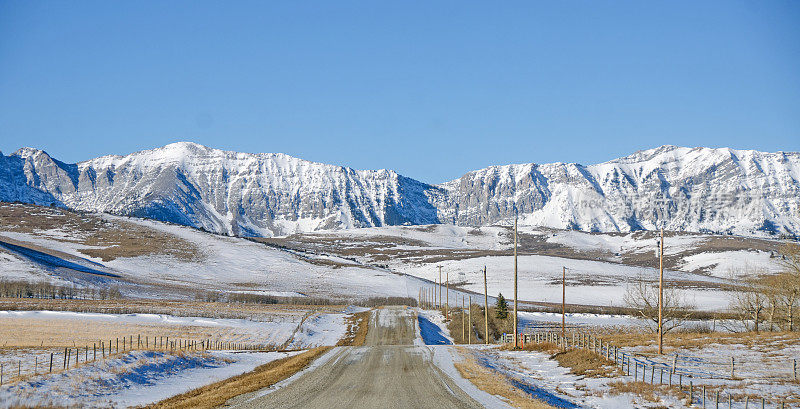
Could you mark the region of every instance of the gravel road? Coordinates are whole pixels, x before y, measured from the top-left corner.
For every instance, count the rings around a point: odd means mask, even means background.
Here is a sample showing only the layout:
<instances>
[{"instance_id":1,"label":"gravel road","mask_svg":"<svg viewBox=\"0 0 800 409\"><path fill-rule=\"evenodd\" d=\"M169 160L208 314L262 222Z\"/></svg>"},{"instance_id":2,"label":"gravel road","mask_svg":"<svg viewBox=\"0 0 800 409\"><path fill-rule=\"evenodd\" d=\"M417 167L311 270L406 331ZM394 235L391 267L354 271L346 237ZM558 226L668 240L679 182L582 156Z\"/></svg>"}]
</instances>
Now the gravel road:
<instances>
[{"instance_id":1,"label":"gravel road","mask_svg":"<svg viewBox=\"0 0 800 409\"><path fill-rule=\"evenodd\" d=\"M366 345L362 347L339 347L332 352L333 356L314 370L306 372L281 389L265 394L267 390L240 396L228 402L228 407L247 409L252 408L360 408L478 408L483 407L457 387L453 381L431 362L430 351L427 347L414 345L416 317L413 311L402 308L384 308L374 312L367 337Z\"/></svg>"}]
</instances>

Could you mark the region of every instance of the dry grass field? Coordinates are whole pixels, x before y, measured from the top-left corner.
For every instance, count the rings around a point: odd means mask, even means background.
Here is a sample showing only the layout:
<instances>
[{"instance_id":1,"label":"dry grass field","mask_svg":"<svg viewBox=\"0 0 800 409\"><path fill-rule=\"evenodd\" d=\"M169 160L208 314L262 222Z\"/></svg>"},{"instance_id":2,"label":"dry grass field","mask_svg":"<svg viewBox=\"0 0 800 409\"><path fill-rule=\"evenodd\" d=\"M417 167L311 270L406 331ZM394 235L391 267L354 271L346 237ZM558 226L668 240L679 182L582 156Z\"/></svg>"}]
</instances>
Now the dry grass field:
<instances>
[{"instance_id":1,"label":"dry grass field","mask_svg":"<svg viewBox=\"0 0 800 409\"><path fill-rule=\"evenodd\" d=\"M74 212L64 209L0 202L0 231L34 234L54 237L60 240L93 247L79 250L87 256L101 258L105 263L119 257L133 257L156 254L166 255L185 260L202 260L202 254L195 245L176 236L117 219L110 220L95 214Z\"/></svg>"},{"instance_id":2,"label":"dry grass field","mask_svg":"<svg viewBox=\"0 0 800 409\"><path fill-rule=\"evenodd\" d=\"M272 245L298 251L336 255L341 257L357 259L373 264L381 264L393 260L401 260L413 263L423 261L429 263L489 256L507 256L512 254L511 246L513 231L510 227L494 226L504 230L497 239L498 243L503 242L509 244L509 248L505 250L478 248L466 248L448 249L406 237L377 234L373 236L358 237L316 233L304 234L296 234L279 238L260 238L255 240ZM616 254L606 249L581 250L562 244L548 241L549 236L564 231L541 227L538 234L519 232L519 247L518 251L520 255L539 255L581 260L605 260L633 266L648 267L658 267L658 261L652 256L652 252L639 252L633 251ZM684 257L706 252L742 251L754 251L777 252L782 244L781 241L718 235L705 237L696 247L675 254L667 254L664 261L666 269L677 269L682 265ZM642 231L633 233L633 238L637 240L654 240L658 232ZM409 226L403 228L409 231L433 231L435 226ZM666 240L681 236L692 236L692 233L666 232ZM625 236L629 233L585 233L590 235ZM485 232L475 229L468 232L470 236L481 236ZM698 283L684 283L688 286Z\"/></svg>"},{"instance_id":3,"label":"dry grass field","mask_svg":"<svg viewBox=\"0 0 800 409\"><path fill-rule=\"evenodd\" d=\"M766 353L774 352L793 346L800 346L800 338L796 332L746 332L740 333L718 332L669 332L664 335L664 353L669 354L695 348L700 348L710 344L731 345L742 345L760 350ZM601 335L600 337L616 346L623 347L637 347L637 352L648 353L657 353L657 335L651 332L638 332L628 331L624 333L614 332Z\"/></svg>"},{"instance_id":4,"label":"dry grass field","mask_svg":"<svg viewBox=\"0 0 800 409\"><path fill-rule=\"evenodd\" d=\"M164 324L136 324L91 320L24 318L4 317L0 322L0 334L2 334L2 344L0 348L39 347L82 347L103 341L107 342L116 338L141 336L144 344L144 338L149 338L151 343L153 338L187 339L196 340L211 339L229 342L241 342L252 338L251 334L231 327L213 326L191 326Z\"/></svg>"}]
</instances>

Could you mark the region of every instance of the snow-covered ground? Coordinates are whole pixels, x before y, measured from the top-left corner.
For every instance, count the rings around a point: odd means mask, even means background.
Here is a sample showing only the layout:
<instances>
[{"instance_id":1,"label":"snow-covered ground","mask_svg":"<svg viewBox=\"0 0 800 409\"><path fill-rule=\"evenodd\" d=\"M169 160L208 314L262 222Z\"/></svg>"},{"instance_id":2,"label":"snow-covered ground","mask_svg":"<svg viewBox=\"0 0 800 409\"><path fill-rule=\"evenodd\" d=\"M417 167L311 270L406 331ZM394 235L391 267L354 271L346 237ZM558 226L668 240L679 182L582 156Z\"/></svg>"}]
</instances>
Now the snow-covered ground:
<instances>
[{"instance_id":1,"label":"snow-covered ground","mask_svg":"<svg viewBox=\"0 0 800 409\"><path fill-rule=\"evenodd\" d=\"M733 278L751 277L755 274L768 274L777 273L782 270L782 266L777 258L773 258L769 252L762 251L746 250L739 250L737 251L711 252L696 254L684 257L681 269L690 271L699 270L703 270L716 277Z\"/></svg>"},{"instance_id":2,"label":"snow-covered ground","mask_svg":"<svg viewBox=\"0 0 800 409\"><path fill-rule=\"evenodd\" d=\"M417 309L417 333L416 342L425 345L453 345L453 340L446 326L444 317L439 310L431 310Z\"/></svg>"},{"instance_id":3,"label":"snow-covered ground","mask_svg":"<svg viewBox=\"0 0 800 409\"><path fill-rule=\"evenodd\" d=\"M492 347L477 347L470 347L470 352L480 364L503 374L514 381L515 385L535 398L560 408L580 408L625 409L637 407L683 407L679 400L670 396L660 396L661 402L651 402L631 393L612 394L608 384L619 379L602 377L598 378L586 378L572 374L569 369L561 367L545 353L525 351L505 351Z\"/></svg>"},{"instance_id":4,"label":"snow-covered ground","mask_svg":"<svg viewBox=\"0 0 800 409\"><path fill-rule=\"evenodd\" d=\"M344 238L357 239L365 241L382 237L391 237L399 239L411 240L423 243L428 248L502 250L509 249L513 244L508 235L508 229L500 226L466 227L445 224L440 225L410 226L390 226L344 230L332 232L320 232L308 233L308 237ZM396 249L403 246L392 246Z\"/></svg>"},{"instance_id":5,"label":"snow-covered ground","mask_svg":"<svg viewBox=\"0 0 800 409\"><path fill-rule=\"evenodd\" d=\"M80 366L60 373L41 375L48 372L51 353L55 355L55 370L60 370L63 365L63 347L0 347L0 363L4 367L5 385L0 388L0 408L13 406L17 403L40 404L79 405L83 407L122 407L144 405L220 380L249 371L259 365L289 355L282 352L270 352L210 351L191 353L137 350L102 358L98 352L96 362L84 363L84 359L93 360L94 351L90 343L88 350L80 349ZM0 319L29 321L31 325L45 325L49 323L67 323L66 328L84 328L91 323L108 323L122 331L128 326L192 328L198 327L218 329L238 343L284 345L290 349L304 349L314 347L335 345L346 332L345 315L362 308L353 308L339 313L311 313L303 319L302 312L282 314L273 320L255 321L240 319L219 319L148 314L104 314L46 311L0 311ZM23 375L21 381L17 374L18 368Z\"/></svg>"},{"instance_id":6,"label":"snow-covered ground","mask_svg":"<svg viewBox=\"0 0 800 409\"><path fill-rule=\"evenodd\" d=\"M518 257L519 295L520 300L560 303L562 296L561 282L563 266L567 268L567 302L573 304L621 306L627 286L636 279L657 280L659 270L652 268L635 267L600 261L568 259L556 257L531 255ZM430 280L438 280L438 265L443 266L443 271L449 272L451 282L467 282L462 288L483 294L483 267L487 268L488 293L495 296L501 292L507 299L513 295L513 275L514 261L512 256L488 256L458 260L450 260L433 263L398 266L405 273ZM703 309L722 309L728 305L729 299L723 291L705 288L686 289L688 301ZM723 284L729 281L723 279L678 271L666 271L666 280L695 281L710 285ZM460 304L460 295L451 292L451 304Z\"/></svg>"},{"instance_id":7,"label":"snow-covered ground","mask_svg":"<svg viewBox=\"0 0 800 409\"><path fill-rule=\"evenodd\" d=\"M547 234L547 242L560 244L581 251L603 251L611 253L641 253L650 252L655 254L658 248L658 238L654 237L648 238L639 238L641 234L633 233L623 234L595 234L578 231L562 231L542 233L538 230L531 229L532 234ZM699 235L679 235L665 239L665 255L672 255L679 254L691 249L708 240L711 236Z\"/></svg>"},{"instance_id":8,"label":"snow-covered ground","mask_svg":"<svg viewBox=\"0 0 800 409\"><path fill-rule=\"evenodd\" d=\"M695 385L720 386L725 390L770 398L800 398L800 385L794 380L796 360L800 353L800 342L796 336L783 334L764 335L762 339L742 339L723 342L711 336L699 339L699 346L685 346L661 356L650 353L642 353L644 349L652 350L653 345L646 345L622 348L622 351L635 354L636 360L665 368L675 365L675 372L692 381ZM731 379L731 362L733 362L735 379Z\"/></svg>"},{"instance_id":9,"label":"snow-covered ground","mask_svg":"<svg viewBox=\"0 0 800 409\"><path fill-rule=\"evenodd\" d=\"M77 243L63 240L49 231L35 233L3 232L8 237L100 263L128 278L141 282L172 285L179 284L198 289L237 292L261 292L268 294L344 297L397 296L415 296L421 283L416 279L384 270L354 265L335 267L311 263L289 252L276 249L245 239L209 234L190 228L147 220L106 215L97 215L110 220L123 220L178 237L191 243L199 249L197 260L185 260L159 254L115 259L107 262L87 256L78 251L87 247ZM26 270L31 279L51 279L42 268L35 268L17 257L4 256L2 260L9 259L0 269L0 276L19 278Z\"/></svg>"},{"instance_id":10,"label":"snow-covered ground","mask_svg":"<svg viewBox=\"0 0 800 409\"><path fill-rule=\"evenodd\" d=\"M249 371L262 364L295 354L291 352L239 353L217 351L204 353L178 354L149 351L132 351L116 357L86 365L57 374L33 376L25 380L0 387L0 407L12 407L17 404L34 405L58 404L66 406L75 405L98 408L139 406L153 403L190 390Z\"/></svg>"},{"instance_id":11,"label":"snow-covered ground","mask_svg":"<svg viewBox=\"0 0 800 409\"><path fill-rule=\"evenodd\" d=\"M346 334L345 314L338 314L328 313L326 314L316 313L305 319L292 336L292 341L288 344L288 348L309 348L323 346L333 346Z\"/></svg>"}]
</instances>

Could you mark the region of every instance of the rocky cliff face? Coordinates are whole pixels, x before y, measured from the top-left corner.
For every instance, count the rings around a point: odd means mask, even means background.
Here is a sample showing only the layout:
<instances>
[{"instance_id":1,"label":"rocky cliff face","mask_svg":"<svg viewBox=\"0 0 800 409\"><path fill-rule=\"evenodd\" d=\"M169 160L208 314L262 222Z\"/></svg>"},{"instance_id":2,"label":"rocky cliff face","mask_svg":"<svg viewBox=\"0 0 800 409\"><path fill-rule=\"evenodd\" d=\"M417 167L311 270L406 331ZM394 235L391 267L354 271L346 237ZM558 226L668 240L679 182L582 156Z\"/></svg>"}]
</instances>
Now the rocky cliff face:
<instances>
[{"instance_id":1,"label":"rocky cliff face","mask_svg":"<svg viewBox=\"0 0 800 409\"><path fill-rule=\"evenodd\" d=\"M4 159L8 165L1 169L4 179L16 181L17 191L2 188L0 198L48 205L53 203L77 210L96 211L143 217L192 226L220 233L248 236L267 236L322 229L348 228L402 224L430 224L438 222L436 210L428 201L427 192L436 188L399 175L392 171L361 171L306 161L281 154L249 154L221 151L190 143L176 143L154 150L138 152L127 156L107 156L72 165L56 161L43 151L25 148ZM27 195L31 191L43 194Z\"/></svg>"},{"instance_id":2,"label":"rocky cliff face","mask_svg":"<svg viewBox=\"0 0 800 409\"><path fill-rule=\"evenodd\" d=\"M663 146L600 164L587 166L561 163L541 165L531 164L498 166L471 172L442 186L448 193L438 205L442 222L472 225L480 225L513 218L516 211L524 224L607 232L652 229L664 226L667 230L725 232L745 234L797 233L800 229L800 153L769 153L728 149L688 148Z\"/></svg>"},{"instance_id":3,"label":"rocky cliff face","mask_svg":"<svg viewBox=\"0 0 800 409\"><path fill-rule=\"evenodd\" d=\"M126 156L107 156L75 164L65 164L36 149L24 148L9 156L0 156L0 200L64 206L75 209L139 216L188 225L220 233L249 236L269 236L308 231L390 225L449 223L474 226L510 222L517 213L522 224L609 232L664 228L671 230L727 232L756 235L800 233L800 153L776 153L665 146L596 165L555 163L496 166L471 172L458 179L434 187L387 170L363 171L306 161L281 154L250 154L221 151L190 143L179 143Z\"/></svg>"}]
</instances>

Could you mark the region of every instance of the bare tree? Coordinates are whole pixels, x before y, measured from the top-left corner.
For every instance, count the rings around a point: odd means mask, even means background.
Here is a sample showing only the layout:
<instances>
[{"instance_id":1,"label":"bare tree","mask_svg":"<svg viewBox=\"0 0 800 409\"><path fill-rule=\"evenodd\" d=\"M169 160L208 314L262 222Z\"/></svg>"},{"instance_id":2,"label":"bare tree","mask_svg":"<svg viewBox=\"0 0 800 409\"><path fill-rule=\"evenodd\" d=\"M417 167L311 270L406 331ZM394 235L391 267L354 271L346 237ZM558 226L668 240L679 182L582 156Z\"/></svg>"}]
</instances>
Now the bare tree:
<instances>
[{"instance_id":1,"label":"bare tree","mask_svg":"<svg viewBox=\"0 0 800 409\"><path fill-rule=\"evenodd\" d=\"M756 273L748 275L746 279L740 281L740 285L735 290L731 292L731 300L729 306L730 311L736 316L741 324L743 329L747 331L752 330L758 333L760 329L760 324L764 318L765 311L770 307L770 301L775 299L769 297L773 292L771 286L767 285L767 281L759 278L762 274Z\"/></svg>"},{"instance_id":2,"label":"bare tree","mask_svg":"<svg viewBox=\"0 0 800 409\"><path fill-rule=\"evenodd\" d=\"M636 311L638 316L646 326L655 332L658 328L658 301L659 293L657 284L646 280L640 276L628 285L624 297L624 302L627 307ZM662 320L663 331L668 332L678 327L691 316L695 308L687 300L683 291L672 287L665 287L663 293Z\"/></svg>"},{"instance_id":3,"label":"bare tree","mask_svg":"<svg viewBox=\"0 0 800 409\"><path fill-rule=\"evenodd\" d=\"M783 270L780 276L780 287L782 290L787 326L789 331L795 331L795 308L800 297L800 244L796 243L786 243L780 250L782 257L782 264Z\"/></svg>"}]
</instances>

